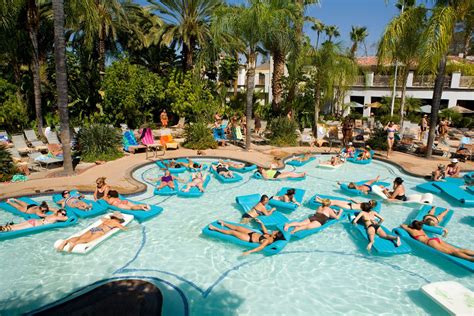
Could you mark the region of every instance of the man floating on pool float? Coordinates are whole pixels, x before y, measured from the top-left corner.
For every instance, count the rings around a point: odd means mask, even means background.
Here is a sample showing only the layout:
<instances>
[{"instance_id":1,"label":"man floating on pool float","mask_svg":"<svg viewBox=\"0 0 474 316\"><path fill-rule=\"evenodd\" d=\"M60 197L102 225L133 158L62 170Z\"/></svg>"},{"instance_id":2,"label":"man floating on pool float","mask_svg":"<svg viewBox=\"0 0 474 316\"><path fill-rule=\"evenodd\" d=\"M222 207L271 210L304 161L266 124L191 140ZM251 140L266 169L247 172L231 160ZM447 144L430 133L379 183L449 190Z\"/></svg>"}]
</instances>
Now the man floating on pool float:
<instances>
[{"instance_id":1,"label":"man floating on pool float","mask_svg":"<svg viewBox=\"0 0 474 316\"><path fill-rule=\"evenodd\" d=\"M212 165L211 168L218 174L225 178L234 178L233 172L228 169L229 167L229 165L228 164L219 162L217 165Z\"/></svg>"}]
</instances>

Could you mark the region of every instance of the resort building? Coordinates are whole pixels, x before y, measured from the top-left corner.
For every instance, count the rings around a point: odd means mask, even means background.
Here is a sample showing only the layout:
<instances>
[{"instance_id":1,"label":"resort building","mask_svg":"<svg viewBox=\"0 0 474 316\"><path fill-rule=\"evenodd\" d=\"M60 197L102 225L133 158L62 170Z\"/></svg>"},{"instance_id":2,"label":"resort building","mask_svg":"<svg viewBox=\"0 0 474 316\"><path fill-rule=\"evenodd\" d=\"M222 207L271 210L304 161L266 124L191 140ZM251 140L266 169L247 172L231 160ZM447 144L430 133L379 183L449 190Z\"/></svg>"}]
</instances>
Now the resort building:
<instances>
[{"instance_id":1,"label":"resort building","mask_svg":"<svg viewBox=\"0 0 474 316\"><path fill-rule=\"evenodd\" d=\"M376 104L384 97L388 97L392 96L393 90L393 77L389 74L383 74L377 71L377 57L371 56L357 58L357 61L364 74L357 77L356 81L348 92L343 103L354 103L352 110L361 112L365 116L369 116L371 112L371 104ZM441 103L441 108L452 108L457 106L471 110L474 110L474 76L466 76L459 72L455 72L446 75ZM431 105L433 93L434 81L433 76L415 74L412 70L407 77L407 89L406 96L421 100L423 105ZM271 58L269 61L256 67L255 82L255 89L256 93L263 93L261 100L270 103L272 100L271 86L272 68L273 64ZM245 90L246 70L244 65L239 69L238 82L239 91ZM455 62L462 60L462 57L450 56L448 61ZM401 91L401 84L398 82L397 97L400 97ZM474 60L467 59L468 62L474 64Z\"/></svg>"}]
</instances>

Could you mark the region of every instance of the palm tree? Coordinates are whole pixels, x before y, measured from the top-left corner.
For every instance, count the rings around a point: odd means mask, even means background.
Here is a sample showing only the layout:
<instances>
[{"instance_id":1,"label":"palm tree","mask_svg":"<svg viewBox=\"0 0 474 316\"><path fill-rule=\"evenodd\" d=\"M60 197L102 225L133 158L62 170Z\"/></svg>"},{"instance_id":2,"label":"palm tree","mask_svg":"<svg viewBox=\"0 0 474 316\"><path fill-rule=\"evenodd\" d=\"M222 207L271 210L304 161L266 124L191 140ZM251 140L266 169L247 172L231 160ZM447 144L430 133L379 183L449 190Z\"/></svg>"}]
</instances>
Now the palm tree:
<instances>
[{"instance_id":1,"label":"palm tree","mask_svg":"<svg viewBox=\"0 0 474 316\"><path fill-rule=\"evenodd\" d=\"M426 157L430 158L432 154L432 149L435 136L435 131L438 119L438 115L445 77L447 58L449 50L453 38L456 22L463 22L474 5L474 1L470 0L437 0L429 18L426 29L423 34L422 39L422 57L420 65L421 70L430 72L436 75L432 101L431 115Z\"/></svg>"},{"instance_id":2,"label":"palm tree","mask_svg":"<svg viewBox=\"0 0 474 316\"><path fill-rule=\"evenodd\" d=\"M423 7L412 7L405 8L403 13L393 19L387 26L380 41L377 52L379 65L383 65L387 62L393 63L397 62L399 67L399 72L402 87L401 96L400 114L401 122L403 122L405 112L406 84L410 70L415 68L418 64L421 56L422 35L426 26L426 9Z\"/></svg>"},{"instance_id":3,"label":"palm tree","mask_svg":"<svg viewBox=\"0 0 474 316\"><path fill-rule=\"evenodd\" d=\"M273 58L272 91L272 107L273 113L278 113L282 99L283 88L282 79L284 75L287 54L294 48L296 48L297 44L296 33L294 29L294 25L299 23L299 7L290 2L282 0L263 0L262 3L267 16L262 15L260 19L266 30L263 35L262 39L265 47L271 54Z\"/></svg>"},{"instance_id":4,"label":"palm tree","mask_svg":"<svg viewBox=\"0 0 474 316\"><path fill-rule=\"evenodd\" d=\"M210 20L213 13L223 4L222 0L162 0L159 2L152 0L148 0L151 5L151 10L158 11L160 15L166 24L160 37L163 44L168 45L175 41L181 45L183 58L183 70L187 71L193 68L193 59L196 46L203 47L209 43L211 37L210 30Z\"/></svg>"},{"instance_id":5,"label":"palm tree","mask_svg":"<svg viewBox=\"0 0 474 316\"><path fill-rule=\"evenodd\" d=\"M313 24L311 27L312 30L316 31L317 35L315 47L316 47L317 50L319 46L319 41L321 33L326 29L326 27L320 20L316 19L314 19L313 21L312 19Z\"/></svg>"},{"instance_id":6,"label":"palm tree","mask_svg":"<svg viewBox=\"0 0 474 316\"><path fill-rule=\"evenodd\" d=\"M331 42L333 37L335 38L340 36L340 33L338 27L334 25L328 25L330 26L326 26L324 30L328 38L328 41Z\"/></svg>"},{"instance_id":7,"label":"palm tree","mask_svg":"<svg viewBox=\"0 0 474 316\"><path fill-rule=\"evenodd\" d=\"M354 58L356 53L358 49L358 44L360 43L364 43L365 39L368 35L367 27L352 26L352 31L351 29L350 36L351 40L353 43L350 51L352 59L353 58Z\"/></svg>"},{"instance_id":8,"label":"palm tree","mask_svg":"<svg viewBox=\"0 0 474 316\"><path fill-rule=\"evenodd\" d=\"M470 10L466 16L464 26L464 41L463 55L465 59L469 54L471 47L472 39L474 31L474 5Z\"/></svg>"},{"instance_id":9,"label":"palm tree","mask_svg":"<svg viewBox=\"0 0 474 316\"><path fill-rule=\"evenodd\" d=\"M64 158L63 166L65 175L72 175L74 171L72 163L70 131L68 107L68 88L67 77L66 56L64 23L65 19L64 12L64 0L52 0L54 20L54 41L55 61L56 79L58 106L60 119L61 135L61 140Z\"/></svg>"}]
</instances>

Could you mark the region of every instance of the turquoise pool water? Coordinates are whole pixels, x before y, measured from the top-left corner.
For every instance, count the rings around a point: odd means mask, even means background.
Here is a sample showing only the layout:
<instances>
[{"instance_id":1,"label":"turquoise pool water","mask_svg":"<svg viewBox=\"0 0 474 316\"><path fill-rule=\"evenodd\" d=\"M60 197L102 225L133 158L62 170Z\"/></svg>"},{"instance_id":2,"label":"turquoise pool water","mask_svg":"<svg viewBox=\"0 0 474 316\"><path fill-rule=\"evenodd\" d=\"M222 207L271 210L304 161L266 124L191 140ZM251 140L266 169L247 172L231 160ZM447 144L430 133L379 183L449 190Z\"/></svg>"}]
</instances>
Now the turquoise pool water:
<instances>
[{"instance_id":1,"label":"turquoise pool water","mask_svg":"<svg viewBox=\"0 0 474 316\"><path fill-rule=\"evenodd\" d=\"M2 267L0 271L0 315L14 315L24 313L46 306L101 280L137 277L151 281L161 288L165 297L164 315L283 315L348 314L353 315L384 314L409 315L441 314L445 313L418 290L425 283L446 280L455 280L474 291L474 276L452 264L422 255L413 254L385 257L366 253L364 241L354 234L347 223L338 224L303 240L289 243L280 254L270 257L259 254L241 257L242 248L201 235L201 228L217 219L239 221L241 214L234 201L237 195L259 193L273 195L284 185L307 189L305 200L317 193L343 196L336 183L370 178L380 175L382 180L389 181L396 176L403 176L409 194L414 192L414 186L424 180L405 175L394 166L379 162L363 166L348 163L337 170L315 169L316 161L296 169L308 172L307 180L301 182L279 181L273 182L251 179L251 173L244 174L243 182L232 184L221 184L213 177L204 196L198 199L154 196L148 179L158 177L161 173L153 163L134 171L135 178L148 184L147 192L130 198L159 205L165 209L162 214L144 223L132 223L129 231L117 234L87 255L57 253L52 246L57 239L64 238L90 225L96 218L81 220L78 225L25 237L0 242ZM474 249L472 209L455 206L455 214L448 227L451 231L446 241ZM417 207L384 203L381 213L387 227L392 228L403 222ZM289 218L303 218L314 211L301 206ZM0 223L22 220L0 209ZM434 205L450 207L448 202L436 196ZM50 195L34 199L51 201Z\"/></svg>"}]
</instances>

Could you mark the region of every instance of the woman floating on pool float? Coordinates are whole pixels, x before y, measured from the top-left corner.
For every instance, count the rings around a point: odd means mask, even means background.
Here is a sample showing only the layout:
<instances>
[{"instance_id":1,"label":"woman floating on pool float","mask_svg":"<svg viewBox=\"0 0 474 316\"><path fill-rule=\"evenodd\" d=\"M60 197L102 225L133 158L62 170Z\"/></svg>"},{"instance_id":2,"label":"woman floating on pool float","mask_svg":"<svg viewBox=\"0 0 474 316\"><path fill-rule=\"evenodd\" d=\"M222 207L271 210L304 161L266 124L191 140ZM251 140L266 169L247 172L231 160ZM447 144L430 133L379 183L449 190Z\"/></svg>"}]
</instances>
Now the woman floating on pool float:
<instances>
[{"instance_id":1,"label":"woman floating on pool float","mask_svg":"<svg viewBox=\"0 0 474 316\"><path fill-rule=\"evenodd\" d=\"M196 187L198 188L200 192L204 192L204 186L203 188L204 182L204 177L202 173L201 172L197 172L192 175L192 180L186 184L183 190L181 191L185 192L189 192L189 191L192 187Z\"/></svg>"},{"instance_id":2,"label":"woman floating on pool float","mask_svg":"<svg viewBox=\"0 0 474 316\"><path fill-rule=\"evenodd\" d=\"M363 225L365 226L369 241L367 246L367 250L370 251L373 245L376 233L380 237L384 239L393 241L398 248L401 244L400 238L397 236L388 235L382 228L381 230L381 224L384 220L382 216L375 212L372 208L368 203L362 203L361 208L361 212L356 216L352 222L355 225L357 225L359 220L363 220ZM379 221L376 220L378 217Z\"/></svg>"},{"instance_id":3,"label":"woman floating on pool float","mask_svg":"<svg viewBox=\"0 0 474 316\"><path fill-rule=\"evenodd\" d=\"M352 202L338 200L322 199L318 196L316 196L314 200L318 203L324 204L323 203L324 200L330 201L329 202L329 206L333 206L343 208L343 209L359 211L362 210L362 204L368 204L369 208L373 208L377 205L377 201L373 200L371 200L367 202L358 202L354 200L349 200Z\"/></svg>"},{"instance_id":4,"label":"woman floating on pool float","mask_svg":"<svg viewBox=\"0 0 474 316\"><path fill-rule=\"evenodd\" d=\"M28 204L20 200L12 198L13 199L8 199L6 202L17 210L26 214L32 214L36 215L40 217L44 217L46 216L46 212L50 211L50 209L47 203L48 202L43 201L40 205L32 204Z\"/></svg>"},{"instance_id":5,"label":"woman floating on pool float","mask_svg":"<svg viewBox=\"0 0 474 316\"><path fill-rule=\"evenodd\" d=\"M337 212L330 208L331 202L329 199L322 199L321 201L322 205L318 208L314 214L310 216L306 219L300 222L296 222L286 223L284 226L284 230L287 231L291 227L295 227L291 234L304 230L308 230L320 227L324 225L331 218L335 219L339 219L343 212L341 209Z\"/></svg>"},{"instance_id":6,"label":"woman floating on pool float","mask_svg":"<svg viewBox=\"0 0 474 316\"><path fill-rule=\"evenodd\" d=\"M225 164L229 166L230 167L237 169L243 169L251 164L247 164L238 162L228 161L219 160L218 163L223 164Z\"/></svg>"},{"instance_id":7,"label":"woman floating on pool float","mask_svg":"<svg viewBox=\"0 0 474 316\"><path fill-rule=\"evenodd\" d=\"M275 179L296 178L303 178L307 175L306 174L305 172L301 173L291 172L281 172L276 170L270 169L264 169L261 167L257 167L257 172L261 174L263 178L268 180Z\"/></svg>"},{"instance_id":8,"label":"woman floating on pool float","mask_svg":"<svg viewBox=\"0 0 474 316\"><path fill-rule=\"evenodd\" d=\"M96 188L94 194L94 200L97 200L102 199L106 196L107 196L110 189L110 186L105 182L106 178L104 177L99 177L96 181Z\"/></svg>"},{"instance_id":9,"label":"woman floating on pool float","mask_svg":"<svg viewBox=\"0 0 474 316\"><path fill-rule=\"evenodd\" d=\"M349 142L341 151L340 153L342 158L353 158L355 154L355 149L352 142Z\"/></svg>"},{"instance_id":10,"label":"woman floating on pool float","mask_svg":"<svg viewBox=\"0 0 474 316\"><path fill-rule=\"evenodd\" d=\"M180 164L181 164L185 167L191 169L202 169L203 167L203 165L193 161L192 160L188 158L187 160L189 161L185 162L181 162Z\"/></svg>"},{"instance_id":11,"label":"woman floating on pool float","mask_svg":"<svg viewBox=\"0 0 474 316\"><path fill-rule=\"evenodd\" d=\"M319 165L337 166L340 165L344 163L344 161L340 154L335 155L337 156L332 156L330 160L329 161L321 162L320 161Z\"/></svg>"},{"instance_id":12,"label":"woman floating on pool float","mask_svg":"<svg viewBox=\"0 0 474 316\"><path fill-rule=\"evenodd\" d=\"M361 161L362 160L368 160L372 158L371 153L371 148L368 146L366 146L361 153L360 151L357 158L357 160Z\"/></svg>"},{"instance_id":13,"label":"woman floating on pool float","mask_svg":"<svg viewBox=\"0 0 474 316\"><path fill-rule=\"evenodd\" d=\"M175 189L175 186L174 181L176 180L181 182L184 181L179 178L174 176L173 176L169 170L166 170L164 175L158 179L148 179L153 182L154 182L158 180L161 183L155 188L158 190L159 190L165 187L168 187L173 190Z\"/></svg>"},{"instance_id":14,"label":"woman floating on pool float","mask_svg":"<svg viewBox=\"0 0 474 316\"><path fill-rule=\"evenodd\" d=\"M376 178L365 182L364 184L358 185L356 183L352 182L349 183L348 186L349 189L352 189L360 191L365 194L368 194L372 192L372 187L374 183L378 182L380 176L377 176ZM337 182L339 186L342 183L338 182Z\"/></svg>"},{"instance_id":15,"label":"woman floating on pool float","mask_svg":"<svg viewBox=\"0 0 474 316\"><path fill-rule=\"evenodd\" d=\"M293 159L293 160L301 162L305 162L311 159L312 157L311 152L306 152L303 156L299 156L298 158Z\"/></svg>"},{"instance_id":16,"label":"woman floating on pool float","mask_svg":"<svg viewBox=\"0 0 474 316\"><path fill-rule=\"evenodd\" d=\"M385 157L389 158L390 154L391 154L393 145L395 140L395 133L398 132L399 128L398 125L394 124L394 122L390 121L384 129L387 131L387 145L388 143L387 156Z\"/></svg>"},{"instance_id":17,"label":"woman floating on pool float","mask_svg":"<svg viewBox=\"0 0 474 316\"><path fill-rule=\"evenodd\" d=\"M448 214L449 210L450 209L446 209L438 215L435 215L436 208L434 205L429 212L423 217L422 222L425 225L436 227L439 227L439 223L443 221L444 217ZM447 236L448 232L447 228L443 228L443 236Z\"/></svg>"},{"instance_id":18,"label":"woman floating on pool float","mask_svg":"<svg viewBox=\"0 0 474 316\"><path fill-rule=\"evenodd\" d=\"M393 191L389 191L389 190L390 189L386 188L383 189L383 193L387 196L388 200L392 200L407 201L407 198L405 193L405 189L403 184L404 180L402 178L398 177L393 181Z\"/></svg>"},{"instance_id":19,"label":"woman floating on pool float","mask_svg":"<svg viewBox=\"0 0 474 316\"><path fill-rule=\"evenodd\" d=\"M7 224L3 226L0 226L0 232L16 231L35 227L45 225L52 224L58 222L63 222L68 219L66 210L62 209L57 210L53 210L53 214L47 215L40 219L30 219L22 223L16 224Z\"/></svg>"},{"instance_id":20,"label":"woman floating on pool float","mask_svg":"<svg viewBox=\"0 0 474 316\"><path fill-rule=\"evenodd\" d=\"M252 219L256 219L259 216L267 216L272 215L272 213L277 209L273 207L269 210L267 210L266 205L267 205L269 201L269 197L266 195L262 195L259 202L250 210L242 215L242 218L241 223L245 224L249 223Z\"/></svg>"},{"instance_id":21,"label":"woman floating on pool float","mask_svg":"<svg viewBox=\"0 0 474 316\"><path fill-rule=\"evenodd\" d=\"M436 237L432 238L428 237L422 228L423 226L423 222L415 220L409 225L402 224L401 227L409 233L411 237L443 253L464 259L469 261L474 262L474 251L466 249L458 248L452 245L445 242L439 238Z\"/></svg>"},{"instance_id":22,"label":"woman floating on pool float","mask_svg":"<svg viewBox=\"0 0 474 316\"><path fill-rule=\"evenodd\" d=\"M284 195L280 196L273 196L272 199L280 201L289 203L293 203L299 206L301 205L300 203L296 201L295 197L295 193L296 193L295 189L291 188L292 189L288 189L286 193Z\"/></svg>"},{"instance_id":23,"label":"woman floating on pool float","mask_svg":"<svg viewBox=\"0 0 474 316\"><path fill-rule=\"evenodd\" d=\"M165 168L180 168L184 167L184 164L181 162L177 162L173 159L167 162L163 161L162 160L163 164L167 167Z\"/></svg>"},{"instance_id":24,"label":"woman floating on pool float","mask_svg":"<svg viewBox=\"0 0 474 316\"><path fill-rule=\"evenodd\" d=\"M66 190L61 193L62 199L56 202L63 208L67 207L66 206L83 210L88 211L86 210L91 210L93 206L92 204L88 204L80 199L84 199L84 195L80 194L71 196L70 191Z\"/></svg>"},{"instance_id":25,"label":"woman floating on pool float","mask_svg":"<svg viewBox=\"0 0 474 316\"><path fill-rule=\"evenodd\" d=\"M211 168L218 174L225 178L234 178L233 172L228 169L229 167L229 165L224 163L220 163L220 162L216 165L212 165Z\"/></svg>"},{"instance_id":26,"label":"woman floating on pool float","mask_svg":"<svg viewBox=\"0 0 474 316\"><path fill-rule=\"evenodd\" d=\"M148 211L151 209L149 205L145 204L135 204L128 200L126 200L119 198L119 193L115 190L110 190L107 196L103 198L107 203L114 206L124 210L135 210Z\"/></svg>"},{"instance_id":27,"label":"woman floating on pool float","mask_svg":"<svg viewBox=\"0 0 474 316\"><path fill-rule=\"evenodd\" d=\"M212 225L209 225L209 229L212 230L217 231L224 234L233 236L247 242L260 244L259 246L253 249L243 252L242 255L248 255L252 253L258 252L262 250L269 245L276 241L280 240L284 240L284 235L279 231L275 231L269 234L264 224L260 220L256 219L256 220L261 226L261 233L256 232L248 228L240 226L230 224L223 221L218 221L220 225L230 229L228 230L221 229Z\"/></svg>"},{"instance_id":28,"label":"woman floating on pool float","mask_svg":"<svg viewBox=\"0 0 474 316\"><path fill-rule=\"evenodd\" d=\"M102 222L100 225L93 227L82 235L65 240L58 246L57 251L62 251L65 246L69 244L68 252L71 252L76 245L81 244L86 244L92 241L101 237L110 231L115 228L125 230L128 228L122 225L121 225L124 221L123 215L119 212L113 212L110 218L101 218Z\"/></svg>"}]
</instances>

